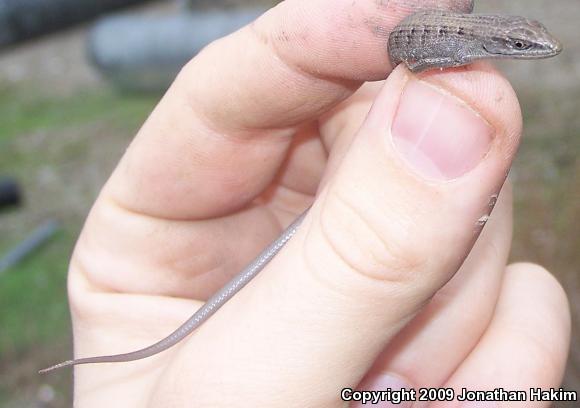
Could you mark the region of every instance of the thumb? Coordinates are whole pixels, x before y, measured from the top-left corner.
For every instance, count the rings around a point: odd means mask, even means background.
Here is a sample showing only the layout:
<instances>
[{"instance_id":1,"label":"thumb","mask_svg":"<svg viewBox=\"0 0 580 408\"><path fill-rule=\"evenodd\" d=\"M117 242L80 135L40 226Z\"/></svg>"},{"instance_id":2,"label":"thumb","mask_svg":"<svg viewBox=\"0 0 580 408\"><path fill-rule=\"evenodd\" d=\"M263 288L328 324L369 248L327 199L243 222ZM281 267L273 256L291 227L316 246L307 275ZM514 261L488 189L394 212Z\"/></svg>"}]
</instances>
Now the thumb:
<instances>
[{"instance_id":1,"label":"thumb","mask_svg":"<svg viewBox=\"0 0 580 408\"><path fill-rule=\"evenodd\" d=\"M356 386L388 342L457 271L473 245L503 183L516 150L521 130L521 120L517 100L507 81L486 65L478 65L470 68L427 73L417 77L402 67L397 68L388 79L360 130L328 180L297 235L262 274L201 329L186 346L199 374L192 373L200 385L212 377L199 366L219 371L221 385L236 390L235 397L255 406L289 406L287 401L300 401L300 406L328 406L339 403L341 388Z\"/></svg>"}]
</instances>

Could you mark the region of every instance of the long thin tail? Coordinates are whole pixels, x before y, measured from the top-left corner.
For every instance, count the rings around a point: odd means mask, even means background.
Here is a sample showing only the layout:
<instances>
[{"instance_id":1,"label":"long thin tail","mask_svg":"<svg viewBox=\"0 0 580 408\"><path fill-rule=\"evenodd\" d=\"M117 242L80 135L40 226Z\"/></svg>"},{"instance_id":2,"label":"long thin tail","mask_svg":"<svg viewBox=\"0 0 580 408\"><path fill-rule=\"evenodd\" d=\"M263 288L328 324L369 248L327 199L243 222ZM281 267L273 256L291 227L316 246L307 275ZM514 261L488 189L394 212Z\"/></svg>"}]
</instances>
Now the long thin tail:
<instances>
[{"instance_id":1,"label":"long thin tail","mask_svg":"<svg viewBox=\"0 0 580 408\"><path fill-rule=\"evenodd\" d=\"M39 371L40 375L54 370L74 365L98 363L128 362L143 359L157 354L168 349L185 338L194 331L249 282L265 267L295 234L299 226L307 214L308 209L286 228L281 235L244 269L227 283L184 323L172 333L158 342L145 348L132 352L121 354L83 358L65 361Z\"/></svg>"}]
</instances>

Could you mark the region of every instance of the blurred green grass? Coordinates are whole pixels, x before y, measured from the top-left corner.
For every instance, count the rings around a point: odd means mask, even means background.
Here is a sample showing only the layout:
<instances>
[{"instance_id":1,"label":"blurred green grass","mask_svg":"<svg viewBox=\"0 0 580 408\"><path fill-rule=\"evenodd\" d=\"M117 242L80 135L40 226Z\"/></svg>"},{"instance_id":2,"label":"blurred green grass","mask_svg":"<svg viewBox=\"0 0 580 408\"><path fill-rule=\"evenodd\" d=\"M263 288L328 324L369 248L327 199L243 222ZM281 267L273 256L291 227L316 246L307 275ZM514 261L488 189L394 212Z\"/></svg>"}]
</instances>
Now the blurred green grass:
<instances>
[{"instance_id":1,"label":"blurred green grass","mask_svg":"<svg viewBox=\"0 0 580 408\"><path fill-rule=\"evenodd\" d=\"M66 303L66 279L67 257L75 237L68 231L61 231L47 243L31 256L16 266L10 269L1 277L0 292L0 319L2 326L0 333L0 349L4 358L23 354L30 348L38 344L38 341L49 342L68 330L68 313ZM8 250L7 239L0 249L0 253L4 253Z\"/></svg>"},{"instance_id":2,"label":"blurred green grass","mask_svg":"<svg viewBox=\"0 0 580 408\"><path fill-rule=\"evenodd\" d=\"M10 87L0 84L0 175L16 177L22 187L25 201L22 207L0 212L0 256L5 254L47 218L57 218L63 227L53 238L23 261L0 275L0 406L31 406L36 404L36 394L45 379L36 374L39 365L69 357L71 352L70 323L66 294L66 277L69 258L83 221L99 189L126 146L155 104L155 98L151 97L120 95L107 88L84 89L69 95L56 97L39 89L20 87ZM63 373L52 377L50 383L56 386L56 398L50 406L70 406L70 373Z\"/></svg>"},{"instance_id":3,"label":"blurred green grass","mask_svg":"<svg viewBox=\"0 0 580 408\"><path fill-rule=\"evenodd\" d=\"M32 132L38 130L52 130L56 128L75 126L91 121L108 119L122 123L134 123L136 117L142 117L144 112L151 108L151 98L120 95L108 89L100 90L87 90L65 97L55 99L53 95L45 94L39 94L37 89L27 89L0 85L0 144L20 134Z\"/></svg>"},{"instance_id":4,"label":"blurred green grass","mask_svg":"<svg viewBox=\"0 0 580 408\"><path fill-rule=\"evenodd\" d=\"M2 327L0 334L0 371L6 374L0 374L0 406L5 406L15 392L23 379L32 377L35 373L34 364L25 364L20 368L19 359L32 361L37 353L48 355L54 352L54 344L69 344L70 325L66 297L66 272L68 257L74 238L70 231L60 231L54 238L32 255L0 277L0 320ZM6 252L8 240L4 239L0 254Z\"/></svg>"}]
</instances>

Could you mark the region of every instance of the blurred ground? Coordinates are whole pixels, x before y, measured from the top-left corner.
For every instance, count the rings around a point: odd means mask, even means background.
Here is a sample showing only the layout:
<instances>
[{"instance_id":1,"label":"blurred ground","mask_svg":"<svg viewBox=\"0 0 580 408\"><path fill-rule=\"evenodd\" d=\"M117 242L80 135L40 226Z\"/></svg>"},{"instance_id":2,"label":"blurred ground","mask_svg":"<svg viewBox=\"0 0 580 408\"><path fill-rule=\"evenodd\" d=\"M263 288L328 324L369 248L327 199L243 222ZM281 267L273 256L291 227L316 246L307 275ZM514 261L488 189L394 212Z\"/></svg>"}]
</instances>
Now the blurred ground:
<instances>
[{"instance_id":1,"label":"blurred ground","mask_svg":"<svg viewBox=\"0 0 580 408\"><path fill-rule=\"evenodd\" d=\"M35 373L40 366L70 357L70 331L65 292L65 280L68 257L89 208L119 157L156 101L156 97L132 97L116 94L86 65L84 45L85 27L81 27L14 48L0 55L0 175L16 175L24 186L26 198L25 209L0 214L0 253L15 244L47 217L54 216L63 222L64 228L52 242L27 261L0 277L0 407L70 407L70 371L61 371L49 377L39 377ZM580 162L577 158L580 146L580 38L577 33L580 10L579 0L561 0L556 3L550 0L489 0L478 5L478 11L499 11L538 17L563 41L566 50L559 58L538 62L522 62L500 64L519 94L525 119L525 138L511 177L515 185L516 224L512 259L538 262L553 271L566 289L571 300L574 323L574 337L565 387L580 391ZM165 3L146 8L147 12L165 12L172 7ZM224 0L224 3L239 3L243 1ZM251 3L270 3L265 0Z\"/></svg>"},{"instance_id":2,"label":"blurred ground","mask_svg":"<svg viewBox=\"0 0 580 408\"><path fill-rule=\"evenodd\" d=\"M580 13L580 3L576 0L562 0L555 2L548 0L490 0L478 3L477 10L483 12L501 10L507 13L524 15L539 19L564 43L564 52L557 58L534 63L499 63L518 93L524 116L524 139L511 175L515 188L515 232L511 259L515 261L531 261L543 265L556 275L569 296L572 312L573 335L569 363L564 386L580 392L580 161L578 157L580 149L580 37L577 30ZM580 406L576 403L555 406Z\"/></svg>"}]
</instances>

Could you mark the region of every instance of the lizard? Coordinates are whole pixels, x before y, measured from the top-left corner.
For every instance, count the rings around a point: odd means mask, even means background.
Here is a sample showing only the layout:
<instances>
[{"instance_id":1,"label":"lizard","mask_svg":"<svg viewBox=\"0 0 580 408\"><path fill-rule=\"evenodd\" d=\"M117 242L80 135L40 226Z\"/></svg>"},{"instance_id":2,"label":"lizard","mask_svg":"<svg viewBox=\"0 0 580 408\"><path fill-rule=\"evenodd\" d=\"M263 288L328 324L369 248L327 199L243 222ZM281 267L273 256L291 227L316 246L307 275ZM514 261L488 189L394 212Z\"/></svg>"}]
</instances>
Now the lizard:
<instances>
[{"instance_id":1,"label":"lizard","mask_svg":"<svg viewBox=\"0 0 580 408\"><path fill-rule=\"evenodd\" d=\"M388 50L393 68L403 62L411 72L417 73L429 69L455 67L467 65L477 60L506 58L519 59L535 59L552 57L562 52L562 45L541 23L518 16L488 15L452 12L439 9L419 10L402 20L390 33L388 41ZM157 354L168 349L186 338L258 274L276 255L296 233L301 223L308 213L308 208L281 233L279 237L262 252L245 268L229 281L176 330L156 343L136 351L121 354L82 358L65 361L39 371L45 373L61 368L80 364L125 362L143 359ZM468 9L473 10L473 1Z\"/></svg>"}]
</instances>

